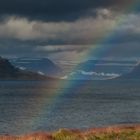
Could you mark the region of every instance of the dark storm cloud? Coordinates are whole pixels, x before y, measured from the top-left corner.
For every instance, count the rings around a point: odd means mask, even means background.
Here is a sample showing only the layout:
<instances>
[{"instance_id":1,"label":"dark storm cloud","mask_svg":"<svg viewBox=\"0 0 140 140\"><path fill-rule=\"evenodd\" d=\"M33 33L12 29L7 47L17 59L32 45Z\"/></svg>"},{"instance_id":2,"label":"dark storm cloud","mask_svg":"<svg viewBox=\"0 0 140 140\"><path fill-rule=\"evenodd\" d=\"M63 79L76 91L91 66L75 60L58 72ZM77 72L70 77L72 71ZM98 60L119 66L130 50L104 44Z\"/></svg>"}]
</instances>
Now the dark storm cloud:
<instances>
[{"instance_id":1,"label":"dark storm cloud","mask_svg":"<svg viewBox=\"0 0 140 140\"><path fill-rule=\"evenodd\" d=\"M89 15L89 12L90 10L95 11L93 10L99 8L118 7L122 7L126 5L130 5L128 4L135 1L133 0L9 0L0 0L0 12L1 18L5 17L6 15L8 16L13 15L27 17L30 19L45 20L49 21L53 21L68 20L68 21L77 19L78 18L85 15Z\"/></svg>"},{"instance_id":2,"label":"dark storm cloud","mask_svg":"<svg viewBox=\"0 0 140 140\"><path fill-rule=\"evenodd\" d=\"M128 50L131 50L133 56L139 52L140 52L140 25L139 27L140 19L140 14L135 12L139 11L139 4L137 3L138 7L134 6L134 2L139 2L139 0L9 0L0 0L0 16L1 20L0 25L0 55L10 55L20 56L29 55L42 55L46 56L51 55L55 55L63 53L66 57L70 56L71 57L76 57L88 51L93 47L99 44L105 49L108 45L115 45L121 47L116 47L118 53L113 55L119 55L119 53L126 56L131 55ZM126 49L125 45L130 49ZM131 43L133 45L127 45Z\"/></svg>"},{"instance_id":3,"label":"dark storm cloud","mask_svg":"<svg viewBox=\"0 0 140 140\"><path fill-rule=\"evenodd\" d=\"M113 12L111 10L105 9L101 9L97 11L98 15L96 18L84 18L77 20L73 22L50 22L30 21L25 18L16 18L12 17L4 23L0 23L0 38L15 39L28 41L32 41L33 40L40 43L40 42L44 42L49 45L55 44L59 45L66 44L72 45L70 44L96 44L101 43L97 40L105 40L104 44L114 44L125 42L136 42L140 40L140 29L139 25L140 21L140 14L131 14L120 16L114 16ZM122 21L122 16L124 19L121 24L118 24L118 19L119 17ZM110 35L109 39L105 39L107 38L105 37L109 35ZM42 44L39 45L42 46ZM114 33L112 34L109 33Z\"/></svg>"}]
</instances>

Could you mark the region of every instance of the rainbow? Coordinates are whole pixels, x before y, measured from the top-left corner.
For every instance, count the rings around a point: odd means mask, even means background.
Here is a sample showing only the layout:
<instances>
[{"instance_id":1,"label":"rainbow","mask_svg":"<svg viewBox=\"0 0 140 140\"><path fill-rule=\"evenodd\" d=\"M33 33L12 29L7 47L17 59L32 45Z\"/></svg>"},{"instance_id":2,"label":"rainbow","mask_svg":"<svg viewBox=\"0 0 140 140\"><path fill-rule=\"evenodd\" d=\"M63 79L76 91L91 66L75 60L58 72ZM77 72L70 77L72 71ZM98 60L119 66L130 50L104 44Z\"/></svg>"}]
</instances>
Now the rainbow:
<instances>
[{"instance_id":1,"label":"rainbow","mask_svg":"<svg viewBox=\"0 0 140 140\"><path fill-rule=\"evenodd\" d=\"M40 109L36 113L40 115L41 116L33 118L28 126L32 126L32 128L36 129L39 125L41 121L42 116L45 115L46 115L47 118L47 115L53 114L53 112L55 112L56 107L61 106L63 103L64 105L63 100L61 97L65 96L66 97L72 96L75 97L76 95L77 94L69 91L72 89L79 89L84 86L86 87L87 83L86 82L81 85L80 85L75 81L66 80L66 81L59 82L61 81L56 82L56 89L51 91L47 90L42 91L40 92L45 92L50 94L50 98L49 103L45 96L46 95L41 94L39 98L38 98L36 102ZM125 16L121 16L117 19L117 23L115 23L112 29L112 30L105 35L100 38L95 45L91 45L91 51L86 53L85 55L78 59L78 61L83 61L89 56L93 54L98 54L99 58L104 58L102 57L108 56L113 52L114 48L114 46L109 46L102 50L104 44L107 43L111 42L113 39L117 38L116 29L127 20L123 17ZM138 1L130 1L125 5L124 12L126 12L126 13L137 9ZM77 67L73 67L73 71L75 71ZM59 90L61 89L65 89L63 91Z\"/></svg>"}]
</instances>

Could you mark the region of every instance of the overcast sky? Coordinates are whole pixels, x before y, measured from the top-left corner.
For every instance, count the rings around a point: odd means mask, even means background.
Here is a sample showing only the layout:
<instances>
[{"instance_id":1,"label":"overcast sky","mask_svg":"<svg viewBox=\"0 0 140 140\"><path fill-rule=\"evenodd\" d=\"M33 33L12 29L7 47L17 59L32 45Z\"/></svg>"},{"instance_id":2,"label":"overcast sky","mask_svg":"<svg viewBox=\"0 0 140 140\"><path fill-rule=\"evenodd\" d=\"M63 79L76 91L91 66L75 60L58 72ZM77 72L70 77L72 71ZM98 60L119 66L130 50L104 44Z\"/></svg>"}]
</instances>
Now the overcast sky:
<instances>
[{"instance_id":1,"label":"overcast sky","mask_svg":"<svg viewBox=\"0 0 140 140\"><path fill-rule=\"evenodd\" d=\"M76 60L82 57L84 57L88 59L105 57L114 58L140 58L140 0L9 0L0 0L0 55L8 57L25 56L43 57L47 57L55 59L65 59Z\"/></svg>"}]
</instances>

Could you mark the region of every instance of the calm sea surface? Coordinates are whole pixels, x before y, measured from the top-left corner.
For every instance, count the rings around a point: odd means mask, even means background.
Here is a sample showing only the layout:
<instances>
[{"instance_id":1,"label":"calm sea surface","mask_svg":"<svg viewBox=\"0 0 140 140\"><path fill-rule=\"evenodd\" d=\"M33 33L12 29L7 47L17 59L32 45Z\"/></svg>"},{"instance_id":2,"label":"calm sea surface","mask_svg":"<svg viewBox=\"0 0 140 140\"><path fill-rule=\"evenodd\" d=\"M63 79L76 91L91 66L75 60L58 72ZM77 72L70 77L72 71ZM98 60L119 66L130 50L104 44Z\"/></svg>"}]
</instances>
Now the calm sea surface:
<instances>
[{"instance_id":1,"label":"calm sea surface","mask_svg":"<svg viewBox=\"0 0 140 140\"><path fill-rule=\"evenodd\" d=\"M140 81L133 80L129 81L119 81L101 82L81 81L57 82L53 81L47 82L39 82L31 81L33 82L18 81L20 82L10 81L0 82L0 134L21 134L28 133L36 131L52 131L56 130L60 128L77 128L84 129L94 127L98 127L111 125L118 124L127 124L140 123Z\"/></svg>"}]
</instances>

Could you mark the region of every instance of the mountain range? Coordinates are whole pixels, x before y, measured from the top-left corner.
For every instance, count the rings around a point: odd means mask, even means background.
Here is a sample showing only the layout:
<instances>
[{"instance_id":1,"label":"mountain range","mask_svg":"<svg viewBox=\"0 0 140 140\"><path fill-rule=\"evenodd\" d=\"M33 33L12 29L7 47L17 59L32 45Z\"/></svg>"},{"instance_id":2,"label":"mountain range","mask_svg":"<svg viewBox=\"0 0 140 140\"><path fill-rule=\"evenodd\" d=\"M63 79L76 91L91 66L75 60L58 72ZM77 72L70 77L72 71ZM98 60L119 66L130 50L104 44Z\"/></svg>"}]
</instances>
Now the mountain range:
<instances>
[{"instance_id":1,"label":"mountain range","mask_svg":"<svg viewBox=\"0 0 140 140\"><path fill-rule=\"evenodd\" d=\"M24 70L22 70L12 65L9 61L10 60L5 59L1 57L0 58L0 80L46 80L53 79L53 78L39 74L35 72Z\"/></svg>"},{"instance_id":2,"label":"mountain range","mask_svg":"<svg viewBox=\"0 0 140 140\"><path fill-rule=\"evenodd\" d=\"M124 61L114 60L116 61L110 60L89 60L84 62L79 64L76 69L86 71L92 71L100 73L102 72L107 73L115 73L122 74L127 73L132 70L132 67L133 69L135 63L137 62L133 61Z\"/></svg>"},{"instance_id":3,"label":"mountain range","mask_svg":"<svg viewBox=\"0 0 140 140\"><path fill-rule=\"evenodd\" d=\"M42 74L43 75L45 75L53 77L58 77L62 75L62 69L57 65L49 59L47 58L29 58L23 57L25 58L20 58L10 59L10 61L15 67L19 67L21 69L30 71Z\"/></svg>"},{"instance_id":4,"label":"mountain range","mask_svg":"<svg viewBox=\"0 0 140 140\"><path fill-rule=\"evenodd\" d=\"M62 73L63 70L58 66L50 60L46 58L35 59L23 58L10 59L10 61L1 57L0 58L0 80L40 80L57 79L53 77L59 77ZM137 64L134 68L134 64L131 64L131 62L110 61L103 61L99 63L93 60L94 61L89 61L85 62L78 65L76 67L65 79L80 80L105 80L114 78L118 79L140 79L140 64ZM124 69L124 64L126 68L128 69ZM119 67L116 68L117 64ZM122 74L117 74L120 73Z\"/></svg>"},{"instance_id":5,"label":"mountain range","mask_svg":"<svg viewBox=\"0 0 140 140\"><path fill-rule=\"evenodd\" d=\"M122 75L119 77L117 78L122 79L140 79L140 64L137 64L136 68L135 66L134 69L132 71L126 74Z\"/></svg>"},{"instance_id":6,"label":"mountain range","mask_svg":"<svg viewBox=\"0 0 140 140\"><path fill-rule=\"evenodd\" d=\"M136 61L124 61L114 60L116 61L110 60L89 60L78 64L75 69L69 76L70 79L74 79L87 80L105 80L115 78L130 72L132 70L136 63Z\"/></svg>"}]
</instances>

